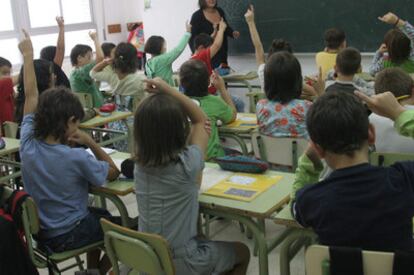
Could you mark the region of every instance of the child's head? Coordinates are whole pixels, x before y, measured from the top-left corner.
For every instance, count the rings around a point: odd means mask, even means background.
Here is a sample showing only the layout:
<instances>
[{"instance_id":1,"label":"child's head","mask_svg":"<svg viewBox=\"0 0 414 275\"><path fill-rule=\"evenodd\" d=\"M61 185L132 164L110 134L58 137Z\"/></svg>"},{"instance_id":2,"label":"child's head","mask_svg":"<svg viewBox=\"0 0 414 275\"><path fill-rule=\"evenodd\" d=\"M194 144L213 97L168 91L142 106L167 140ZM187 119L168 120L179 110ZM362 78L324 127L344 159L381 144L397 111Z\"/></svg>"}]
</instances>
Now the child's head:
<instances>
[{"instance_id":1,"label":"child's head","mask_svg":"<svg viewBox=\"0 0 414 275\"><path fill-rule=\"evenodd\" d=\"M180 83L184 91L185 95L192 97L203 97L208 95L208 88L210 80L209 79L209 74L205 63L199 60L192 59L185 62L180 68L179 73Z\"/></svg>"},{"instance_id":2,"label":"child's head","mask_svg":"<svg viewBox=\"0 0 414 275\"><path fill-rule=\"evenodd\" d=\"M352 76L356 74L360 70L361 66L361 55L360 53L357 49L350 47L343 49L337 54L335 68L336 72L345 76Z\"/></svg>"},{"instance_id":3,"label":"child's head","mask_svg":"<svg viewBox=\"0 0 414 275\"><path fill-rule=\"evenodd\" d=\"M70 55L71 64L74 66L79 67L89 64L92 60L93 55L91 46L80 44L76 44L72 49Z\"/></svg>"},{"instance_id":4,"label":"child's head","mask_svg":"<svg viewBox=\"0 0 414 275\"><path fill-rule=\"evenodd\" d=\"M369 125L366 109L359 99L355 95L336 91L332 91L323 95L316 100L310 108L306 117L306 123L308 132L313 143L321 156L327 152L339 155L344 155L353 156L356 151L368 148L368 140L370 144L375 137L372 129Z\"/></svg>"},{"instance_id":5,"label":"child's head","mask_svg":"<svg viewBox=\"0 0 414 275\"><path fill-rule=\"evenodd\" d=\"M53 72L53 67L51 62L43 59L35 59L34 62L34 68L36 77L37 87L39 94L43 93L47 89L54 87L55 83L55 76ZM17 121L21 121L23 114L24 98L25 100L24 93L24 70L23 65L20 71L18 82L19 81L17 89L18 89L19 95L16 101L16 105L15 116Z\"/></svg>"},{"instance_id":6,"label":"child's head","mask_svg":"<svg viewBox=\"0 0 414 275\"><path fill-rule=\"evenodd\" d=\"M0 57L0 78L6 77L10 77L11 73L12 65L10 61L2 57Z\"/></svg>"},{"instance_id":7,"label":"child's head","mask_svg":"<svg viewBox=\"0 0 414 275\"><path fill-rule=\"evenodd\" d=\"M113 68L116 73L121 74L131 74L136 72L138 67L138 62L137 51L135 47L131 44L129 43L119 43L115 50L114 57L114 59L112 65Z\"/></svg>"},{"instance_id":8,"label":"child's head","mask_svg":"<svg viewBox=\"0 0 414 275\"><path fill-rule=\"evenodd\" d=\"M414 82L410 75L400 68L396 67L391 68L387 68L383 70L376 75L375 82L375 90L376 94L383 93L389 91L393 93L395 97L399 97L407 95L412 96L414 93Z\"/></svg>"},{"instance_id":9,"label":"child's head","mask_svg":"<svg viewBox=\"0 0 414 275\"><path fill-rule=\"evenodd\" d=\"M166 43L164 38L160 36L151 36L147 41L145 44L145 48L144 49L145 53L152 54L150 55L156 56L166 52Z\"/></svg>"},{"instance_id":10,"label":"child's head","mask_svg":"<svg viewBox=\"0 0 414 275\"><path fill-rule=\"evenodd\" d=\"M76 131L80 122L84 115L84 110L77 96L67 88L60 86L62 87L53 88L46 91L40 95L37 110L34 119L34 137L40 140L43 140L50 136L58 140L63 144L67 144L67 138Z\"/></svg>"},{"instance_id":11,"label":"child's head","mask_svg":"<svg viewBox=\"0 0 414 275\"><path fill-rule=\"evenodd\" d=\"M268 58L270 58L270 56L277 52L286 51L290 53L293 53L292 47L291 47L290 43L283 39L275 39L273 40L268 52Z\"/></svg>"},{"instance_id":12,"label":"child's head","mask_svg":"<svg viewBox=\"0 0 414 275\"><path fill-rule=\"evenodd\" d=\"M43 59L47 60L51 62L53 62L56 54L56 46L47 46L42 49L40 53L40 58Z\"/></svg>"},{"instance_id":13,"label":"child's head","mask_svg":"<svg viewBox=\"0 0 414 275\"><path fill-rule=\"evenodd\" d=\"M101 47L105 58L113 58L114 54L114 53L116 46L114 43L109 42L105 42L101 44Z\"/></svg>"},{"instance_id":14,"label":"child's head","mask_svg":"<svg viewBox=\"0 0 414 275\"><path fill-rule=\"evenodd\" d=\"M281 101L283 104L300 97L302 90L302 85L303 83L300 64L295 56L288 52L277 52L270 57L265 65L264 76L264 88L266 96L269 100L274 100Z\"/></svg>"},{"instance_id":15,"label":"child's head","mask_svg":"<svg viewBox=\"0 0 414 275\"><path fill-rule=\"evenodd\" d=\"M217 7L217 0L200 0L198 1L200 9L211 8Z\"/></svg>"},{"instance_id":16,"label":"child's head","mask_svg":"<svg viewBox=\"0 0 414 275\"><path fill-rule=\"evenodd\" d=\"M325 45L328 49L333 50L338 50L346 47L346 39L345 32L342 30L335 28L331 28L327 30L326 29L324 36Z\"/></svg>"},{"instance_id":17,"label":"child's head","mask_svg":"<svg viewBox=\"0 0 414 275\"><path fill-rule=\"evenodd\" d=\"M384 40L385 46L386 44L388 54L391 61L398 64L403 62L409 58L411 50L411 43L409 38L401 31L397 29L392 29L385 34Z\"/></svg>"},{"instance_id":18,"label":"child's head","mask_svg":"<svg viewBox=\"0 0 414 275\"><path fill-rule=\"evenodd\" d=\"M146 167L153 167L164 166L172 162L178 161L178 156L184 149L186 145L186 141L189 134L190 128L189 122L181 104L175 98L170 95L162 93L159 93L148 97L140 103L135 113L134 124L135 158L139 164Z\"/></svg>"},{"instance_id":19,"label":"child's head","mask_svg":"<svg viewBox=\"0 0 414 275\"><path fill-rule=\"evenodd\" d=\"M195 51L196 51L209 48L213 43L214 42L212 37L209 35L205 33L200 33L202 34L197 35L194 40L194 47Z\"/></svg>"}]
</instances>

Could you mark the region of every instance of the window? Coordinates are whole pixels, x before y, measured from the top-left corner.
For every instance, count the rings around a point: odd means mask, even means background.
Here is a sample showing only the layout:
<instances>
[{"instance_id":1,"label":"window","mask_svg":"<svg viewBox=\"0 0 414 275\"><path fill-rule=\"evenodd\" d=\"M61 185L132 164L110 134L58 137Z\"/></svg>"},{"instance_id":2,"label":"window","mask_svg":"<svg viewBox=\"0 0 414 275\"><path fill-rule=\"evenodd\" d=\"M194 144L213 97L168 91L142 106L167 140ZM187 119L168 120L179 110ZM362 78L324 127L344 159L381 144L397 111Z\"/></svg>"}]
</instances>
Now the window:
<instances>
[{"instance_id":1,"label":"window","mask_svg":"<svg viewBox=\"0 0 414 275\"><path fill-rule=\"evenodd\" d=\"M91 0L0 0L0 8L2 12L0 19L0 55L10 60L13 64L20 63L21 59L17 46L18 40L21 35L20 29L24 28L28 30L32 38L35 58L39 57L40 50L44 47L50 45L56 45L58 33L58 29L56 21L56 16L63 16L65 20L65 33L66 55L68 56L72 47L76 44L92 44L87 34L91 30L96 29L92 12L93 8Z\"/></svg>"}]
</instances>

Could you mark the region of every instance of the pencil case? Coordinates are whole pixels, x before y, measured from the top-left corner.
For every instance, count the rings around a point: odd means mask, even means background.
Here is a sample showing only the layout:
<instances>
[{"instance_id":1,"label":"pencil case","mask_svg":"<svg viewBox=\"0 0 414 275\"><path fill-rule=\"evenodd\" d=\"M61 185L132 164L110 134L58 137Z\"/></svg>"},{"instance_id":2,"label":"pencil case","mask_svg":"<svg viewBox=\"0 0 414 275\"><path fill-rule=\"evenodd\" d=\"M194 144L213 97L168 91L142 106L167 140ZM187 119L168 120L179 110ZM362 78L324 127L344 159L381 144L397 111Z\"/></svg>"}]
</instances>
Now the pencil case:
<instances>
[{"instance_id":1,"label":"pencil case","mask_svg":"<svg viewBox=\"0 0 414 275\"><path fill-rule=\"evenodd\" d=\"M233 156L229 156L219 157L215 158L216 163L224 170L236 172L253 173L262 173L266 171L269 167L268 163L258 159L246 156L241 155L237 155Z\"/></svg>"}]
</instances>

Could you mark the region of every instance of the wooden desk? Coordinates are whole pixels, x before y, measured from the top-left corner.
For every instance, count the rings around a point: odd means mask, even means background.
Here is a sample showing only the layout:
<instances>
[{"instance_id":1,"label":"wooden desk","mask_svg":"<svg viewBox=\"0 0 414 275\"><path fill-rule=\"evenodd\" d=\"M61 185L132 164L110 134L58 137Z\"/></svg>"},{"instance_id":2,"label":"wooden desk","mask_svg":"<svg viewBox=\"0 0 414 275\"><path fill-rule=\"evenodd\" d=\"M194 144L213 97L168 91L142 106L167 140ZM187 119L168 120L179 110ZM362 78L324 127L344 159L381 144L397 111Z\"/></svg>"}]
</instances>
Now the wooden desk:
<instances>
[{"instance_id":1,"label":"wooden desk","mask_svg":"<svg viewBox=\"0 0 414 275\"><path fill-rule=\"evenodd\" d=\"M248 151L247 146L244 140L251 138L251 134L254 130L258 128L257 119L256 114L248 113L237 113L237 119L233 122L229 124L218 127L219 137L229 138L235 140L239 144L244 155L248 155Z\"/></svg>"},{"instance_id":2,"label":"wooden desk","mask_svg":"<svg viewBox=\"0 0 414 275\"><path fill-rule=\"evenodd\" d=\"M111 122L117 121L124 120L133 115L133 113L131 112L119 112L115 111L109 116L102 116L98 115L91 119L87 121L81 123L79 127L83 129L89 129L98 127L103 126Z\"/></svg>"},{"instance_id":3,"label":"wooden desk","mask_svg":"<svg viewBox=\"0 0 414 275\"><path fill-rule=\"evenodd\" d=\"M134 114L131 112L120 112L116 111L109 116L102 116L98 115L91 119L80 124L80 128L84 130L101 133L106 133L116 135L108 140L100 141L99 144L101 146L106 146L113 143L124 140L128 140L128 136L132 133L117 130L102 128L97 128L107 124L111 122L118 121L122 121L127 127L129 129L126 119L132 116Z\"/></svg>"},{"instance_id":4,"label":"wooden desk","mask_svg":"<svg viewBox=\"0 0 414 275\"><path fill-rule=\"evenodd\" d=\"M13 153L19 152L20 140L11 138L4 138L3 136L3 140L4 140L6 144L5 148L1 149L0 152L0 157L3 156L9 155Z\"/></svg>"},{"instance_id":5,"label":"wooden desk","mask_svg":"<svg viewBox=\"0 0 414 275\"><path fill-rule=\"evenodd\" d=\"M267 171L266 174L275 174L284 176L279 182L262 193L251 202L246 202L217 197L201 194L199 198L200 206L200 212L208 215L221 217L232 220L236 220L246 226L252 232L258 248L259 256L259 262L260 274L268 274L268 253L282 242L288 235L289 231L284 232L268 243L265 237L265 231L264 220L271 218L272 214L283 207L288 201L294 178L294 174L281 172ZM208 163L206 167L210 177L224 172L217 165ZM206 177L205 173L202 178ZM253 220L257 217L257 221Z\"/></svg>"},{"instance_id":6,"label":"wooden desk","mask_svg":"<svg viewBox=\"0 0 414 275\"><path fill-rule=\"evenodd\" d=\"M253 91L252 86L249 81L253 80L258 78L258 75L256 71L249 71L251 72L243 73L233 72L227 75L223 76L222 75L223 80L227 83L238 83L242 84L248 89L249 93Z\"/></svg>"},{"instance_id":7,"label":"wooden desk","mask_svg":"<svg viewBox=\"0 0 414 275\"><path fill-rule=\"evenodd\" d=\"M11 138L3 138L6 144L5 148L1 149L0 152L0 164L1 164L5 165L7 169L6 172L7 172L5 176L1 176L0 178L0 182L3 183L8 182L11 180L21 176L21 171L17 171L20 167L20 163L13 160L12 158L12 154L17 153L19 150L20 144L20 140Z\"/></svg>"}]
</instances>

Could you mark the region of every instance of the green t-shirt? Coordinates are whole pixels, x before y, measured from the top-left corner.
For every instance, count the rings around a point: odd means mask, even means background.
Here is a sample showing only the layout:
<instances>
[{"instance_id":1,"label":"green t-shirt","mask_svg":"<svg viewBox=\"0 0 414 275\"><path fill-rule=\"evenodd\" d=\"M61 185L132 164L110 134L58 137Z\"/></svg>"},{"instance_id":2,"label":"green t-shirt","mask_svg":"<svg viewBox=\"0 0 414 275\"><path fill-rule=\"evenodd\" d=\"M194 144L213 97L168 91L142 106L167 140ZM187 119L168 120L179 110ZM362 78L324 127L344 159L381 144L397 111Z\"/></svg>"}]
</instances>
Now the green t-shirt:
<instances>
[{"instance_id":1,"label":"green t-shirt","mask_svg":"<svg viewBox=\"0 0 414 275\"><path fill-rule=\"evenodd\" d=\"M212 95L208 95L204 97L192 97L200 103L201 110L202 109L211 121L211 134L208 142L207 155L207 159L224 156L224 151L221 145L216 124L217 120L221 120L225 124L230 122L233 116L233 111L231 107L227 104L224 101L221 97Z\"/></svg>"},{"instance_id":2,"label":"green t-shirt","mask_svg":"<svg viewBox=\"0 0 414 275\"><path fill-rule=\"evenodd\" d=\"M93 105L96 109L102 106L104 102L104 98L102 94L99 90L94 80L90 76L90 72L95 65L97 65L93 62L78 68L75 68L72 72L70 76L70 81L71 87L73 92L86 93L91 94L93 101Z\"/></svg>"},{"instance_id":3,"label":"green t-shirt","mask_svg":"<svg viewBox=\"0 0 414 275\"><path fill-rule=\"evenodd\" d=\"M397 64L393 62L388 60L384 61L384 68L398 67L405 71L406 72L410 74L414 73L414 61L410 59L407 59L407 60L400 64Z\"/></svg>"}]
</instances>

